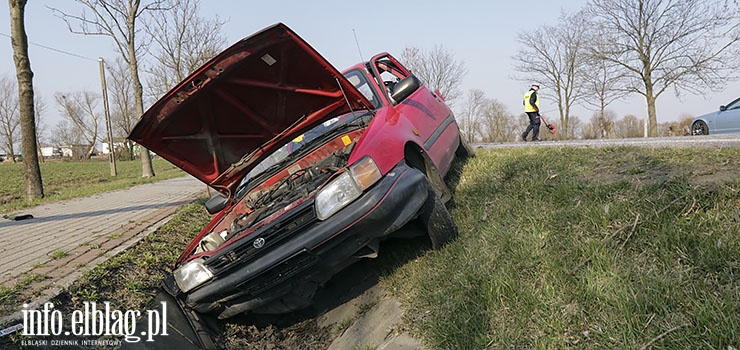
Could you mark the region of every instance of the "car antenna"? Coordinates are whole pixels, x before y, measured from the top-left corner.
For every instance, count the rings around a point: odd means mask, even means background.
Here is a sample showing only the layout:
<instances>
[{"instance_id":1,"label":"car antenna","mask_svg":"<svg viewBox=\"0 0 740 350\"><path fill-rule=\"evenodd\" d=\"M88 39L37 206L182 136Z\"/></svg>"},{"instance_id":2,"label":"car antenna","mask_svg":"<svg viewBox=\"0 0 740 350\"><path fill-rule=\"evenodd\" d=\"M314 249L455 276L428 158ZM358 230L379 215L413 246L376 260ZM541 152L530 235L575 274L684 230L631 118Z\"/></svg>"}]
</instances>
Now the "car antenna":
<instances>
[{"instance_id":1,"label":"car antenna","mask_svg":"<svg viewBox=\"0 0 740 350\"><path fill-rule=\"evenodd\" d=\"M360 58L360 62L365 62L360 48L359 41L357 37L355 29L353 28L352 30ZM337 78L337 81L344 96L349 106L349 104L349 102L346 95L341 85ZM372 110L369 106L365 106L369 109ZM350 110L352 111L352 107L350 106ZM374 114L374 111L370 112Z\"/></svg>"},{"instance_id":2,"label":"car antenna","mask_svg":"<svg viewBox=\"0 0 740 350\"><path fill-rule=\"evenodd\" d=\"M362 54L359 43L356 33L356 32L354 28L352 29L354 37L360 58L360 61L363 62L364 62L364 57Z\"/></svg>"}]
</instances>

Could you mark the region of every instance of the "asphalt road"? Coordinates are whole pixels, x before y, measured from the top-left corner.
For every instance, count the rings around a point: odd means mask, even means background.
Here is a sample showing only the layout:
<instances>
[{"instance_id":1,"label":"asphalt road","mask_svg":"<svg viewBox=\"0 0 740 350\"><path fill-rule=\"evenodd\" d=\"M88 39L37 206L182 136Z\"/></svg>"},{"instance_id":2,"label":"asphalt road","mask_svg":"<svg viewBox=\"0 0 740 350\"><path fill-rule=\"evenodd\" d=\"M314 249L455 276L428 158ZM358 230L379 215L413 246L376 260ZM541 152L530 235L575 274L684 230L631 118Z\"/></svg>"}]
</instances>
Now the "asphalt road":
<instances>
[{"instance_id":1,"label":"asphalt road","mask_svg":"<svg viewBox=\"0 0 740 350\"><path fill-rule=\"evenodd\" d=\"M670 137L640 138L587 140L571 140L557 141L525 142L521 141L504 143L482 143L474 144L473 147L494 148L529 147L533 146L540 147L562 147L566 146L577 147L598 147L621 146L652 147L712 147L716 148L731 147L740 147L740 134L735 134L731 135L682 136Z\"/></svg>"}]
</instances>

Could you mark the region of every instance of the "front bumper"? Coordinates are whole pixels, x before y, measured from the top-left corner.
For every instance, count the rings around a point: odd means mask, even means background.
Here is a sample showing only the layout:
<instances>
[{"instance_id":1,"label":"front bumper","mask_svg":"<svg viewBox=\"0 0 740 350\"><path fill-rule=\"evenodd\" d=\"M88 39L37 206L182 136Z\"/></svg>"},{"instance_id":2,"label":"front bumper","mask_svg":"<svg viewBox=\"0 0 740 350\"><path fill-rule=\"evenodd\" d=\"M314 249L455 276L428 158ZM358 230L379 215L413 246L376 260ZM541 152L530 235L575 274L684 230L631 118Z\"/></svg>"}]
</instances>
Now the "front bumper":
<instances>
[{"instance_id":1,"label":"front bumper","mask_svg":"<svg viewBox=\"0 0 740 350\"><path fill-rule=\"evenodd\" d=\"M285 217L242 239L250 245L242 244L252 250L251 243L264 230L277 231L276 226L285 232L282 237L273 235L278 242L270 245L269 238L265 239L262 255L249 261L241 256L234 257L234 252L223 252L220 256L230 256L234 261L227 269L218 271L215 277L182 297L186 305L200 312L218 314L220 318L227 318L243 312L256 309L297 289L307 289L306 284L317 285L322 283L354 260L353 256L365 246L396 231L411 220L417 217L430 191L425 175L402 162L359 198L326 220L318 221L313 213L312 202L295 209L304 213L292 215L286 212ZM169 277L168 290L177 295L176 287ZM305 305L295 304L306 307L313 293L303 293ZM222 266L217 261L213 256L214 266Z\"/></svg>"}]
</instances>

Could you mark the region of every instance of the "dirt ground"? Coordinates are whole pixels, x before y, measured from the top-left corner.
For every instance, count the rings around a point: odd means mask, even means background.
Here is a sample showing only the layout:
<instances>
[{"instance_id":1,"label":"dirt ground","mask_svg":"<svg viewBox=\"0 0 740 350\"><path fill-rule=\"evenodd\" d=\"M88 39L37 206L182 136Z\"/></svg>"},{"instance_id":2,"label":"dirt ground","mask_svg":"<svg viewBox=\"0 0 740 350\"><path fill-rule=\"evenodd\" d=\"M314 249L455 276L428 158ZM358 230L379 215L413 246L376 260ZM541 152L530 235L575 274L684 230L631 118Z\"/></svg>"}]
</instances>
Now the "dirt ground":
<instances>
[{"instance_id":1,"label":"dirt ground","mask_svg":"<svg viewBox=\"0 0 740 350\"><path fill-rule=\"evenodd\" d=\"M238 316L221 323L217 342L225 349L416 349L423 349L422 343L405 333L403 325L403 311L400 304L383 290L380 281L384 273L388 273L398 266L430 249L431 245L426 237L411 239L392 239L381 244L382 253L378 259L367 259L358 262L333 277L317 294L312 307L302 311L284 315L252 315Z\"/></svg>"}]
</instances>

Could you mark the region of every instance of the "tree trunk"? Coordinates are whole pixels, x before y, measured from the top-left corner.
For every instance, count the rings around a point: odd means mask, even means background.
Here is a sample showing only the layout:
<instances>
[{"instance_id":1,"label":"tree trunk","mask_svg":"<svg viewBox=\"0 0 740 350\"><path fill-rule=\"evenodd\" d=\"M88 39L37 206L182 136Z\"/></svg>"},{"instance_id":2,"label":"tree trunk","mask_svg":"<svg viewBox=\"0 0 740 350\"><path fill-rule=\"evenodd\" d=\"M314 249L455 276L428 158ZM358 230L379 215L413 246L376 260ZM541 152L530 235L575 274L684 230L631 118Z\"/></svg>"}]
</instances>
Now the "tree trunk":
<instances>
[{"instance_id":1,"label":"tree trunk","mask_svg":"<svg viewBox=\"0 0 740 350\"><path fill-rule=\"evenodd\" d=\"M87 152L85 158L89 160L90 159L91 159L94 154L95 156L95 143L91 143L93 144L90 144Z\"/></svg>"},{"instance_id":2,"label":"tree trunk","mask_svg":"<svg viewBox=\"0 0 740 350\"><path fill-rule=\"evenodd\" d=\"M657 127L657 116L655 104L656 98L652 94L652 88L649 93L646 97L649 121L649 127L648 134L650 137L654 137L658 136Z\"/></svg>"},{"instance_id":3,"label":"tree trunk","mask_svg":"<svg viewBox=\"0 0 740 350\"><path fill-rule=\"evenodd\" d=\"M34 105L33 76L28 55L28 44L24 21L24 13L26 0L9 0L11 23L11 40L14 53L14 61L16 69L18 84L20 117L21 121L22 150L23 156L25 188L25 195L27 200L42 198L44 194L36 144L37 137L36 132Z\"/></svg>"},{"instance_id":4,"label":"tree trunk","mask_svg":"<svg viewBox=\"0 0 740 350\"><path fill-rule=\"evenodd\" d=\"M15 155L15 150L13 145L13 141L10 141L8 144L8 151L9 149L8 155L9 155L12 162L13 163L17 163Z\"/></svg>"},{"instance_id":5,"label":"tree trunk","mask_svg":"<svg viewBox=\"0 0 740 350\"><path fill-rule=\"evenodd\" d=\"M656 103L656 97L654 94L654 85L652 81L652 74L653 70L648 61L643 59L644 75L643 80L645 87L645 95L647 107L648 117L648 136L653 137L657 137L657 119L655 101Z\"/></svg>"},{"instance_id":6,"label":"tree trunk","mask_svg":"<svg viewBox=\"0 0 740 350\"><path fill-rule=\"evenodd\" d=\"M603 139L605 136L606 131L605 110L603 103L602 103L600 107L599 114L600 117L599 122L599 135L598 139Z\"/></svg>"},{"instance_id":7,"label":"tree trunk","mask_svg":"<svg viewBox=\"0 0 740 350\"><path fill-rule=\"evenodd\" d=\"M126 146L128 150L128 160L132 161L135 160L134 151L134 143L130 140L126 139L125 142Z\"/></svg>"},{"instance_id":8,"label":"tree trunk","mask_svg":"<svg viewBox=\"0 0 740 350\"><path fill-rule=\"evenodd\" d=\"M10 126L11 122L8 122L8 124L4 125L4 131L6 139L7 145L6 144L7 148L8 155L10 155L10 159L12 163L16 163L15 156L15 151L14 146L13 146L15 141L13 137L14 132L15 128L11 125Z\"/></svg>"},{"instance_id":9,"label":"tree trunk","mask_svg":"<svg viewBox=\"0 0 740 350\"><path fill-rule=\"evenodd\" d=\"M143 89L138 72L138 64L135 47L135 27L136 13L138 10L138 1L134 1L136 2L130 10L127 26L129 34L128 46L129 64L132 75L132 83L134 92L135 104L137 115L139 118L143 113ZM142 177L146 178L155 176L150 155L149 154L149 150L140 145L140 151L142 166Z\"/></svg>"}]
</instances>

